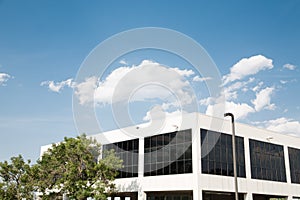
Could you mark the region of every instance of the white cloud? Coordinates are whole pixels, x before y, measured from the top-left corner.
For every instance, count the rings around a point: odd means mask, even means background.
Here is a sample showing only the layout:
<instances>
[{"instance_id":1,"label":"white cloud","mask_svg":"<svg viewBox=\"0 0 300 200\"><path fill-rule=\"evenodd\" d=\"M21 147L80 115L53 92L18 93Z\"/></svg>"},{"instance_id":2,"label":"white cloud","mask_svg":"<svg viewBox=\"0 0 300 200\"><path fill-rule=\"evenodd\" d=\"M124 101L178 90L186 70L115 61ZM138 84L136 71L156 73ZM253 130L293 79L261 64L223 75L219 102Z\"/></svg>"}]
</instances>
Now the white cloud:
<instances>
[{"instance_id":1,"label":"white cloud","mask_svg":"<svg viewBox=\"0 0 300 200\"><path fill-rule=\"evenodd\" d=\"M81 83L77 84L76 83L75 90L75 94L79 100L79 103L82 104L88 104L92 102L93 102L94 98L94 94L96 87L97 89L97 84L98 80L97 77L90 77L86 79L85 80L85 81Z\"/></svg>"},{"instance_id":2,"label":"white cloud","mask_svg":"<svg viewBox=\"0 0 300 200\"><path fill-rule=\"evenodd\" d=\"M264 128L274 131L282 133L291 134L295 135L300 136L300 125L299 121L293 120L294 119L289 119L282 117L281 118L277 118L277 119L260 122L256 122L257 124L261 124L265 127Z\"/></svg>"},{"instance_id":3,"label":"white cloud","mask_svg":"<svg viewBox=\"0 0 300 200\"><path fill-rule=\"evenodd\" d=\"M274 110L275 108L275 104L271 104L271 95L273 94L274 88L272 87L269 87L262 89L260 92L256 93L256 97L253 101L252 99L251 101L254 106L256 111L262 111L260 110L265 109Z\"/></svg>"},{"instance_id":4,"label":"white cloud","mask_svg":"<svg viewBox=\"0 0 300 200\"><path fill-rule=\"evenodd\" d=\"M237 91L229 91L225 89L224 92L224 93L226 100L230 100L237 99L238 95Z\"/></svg>"},{"instance_id":5,"label":"white cloud","mask_svg":"<svg viewBox=\"0 0 300 200\"><path fill-rule=\"evenodd\" d=\"M112 73L108 75L105 80L100 82L96 82L97 86L95 87L95 91L89 91L92 92L94 94L95 92L95 95L91 95L87 93L86 94L90 97L89 99L91 100L88 101L93 101L94 97L95 99L95 101L99 103L108 103L108 104L112 103L112 98L114 94L115 89L118 85L118 84L126 74L133 70L135 67L129 68L131 67L120 67L111 72ZM124 87L126 86L124 85L123 85ZM81 88L84 89L86 88Z\"/></svg>"},{"instance_id":6,"label":"white cloud","mask_svg":"<svg viewBox=\"0 0 300 200\"><path fill-rule=\"evenodd\" d=\"M143 121L151 121L159 119L167 118L171 118L179 116L183 114L183 112L179 110L178 109L172 112L168 112L163 110L161 106L155 106L150 110L149 110L143 118Z\"/></svg>"},{"instance_id":7,"label":"white cloud","mask_svg":"<svg viewBox=\"0 0 300 200\"><path fill-rule=\"evenodd\" d=\"M199 77L198 75L194 77L193 78L192 80L196 82L202 82L207 81L213 79L210 77Z\"/></svg>"},{"instance_id":8,"label":"white cloud","mask_svg":"<svg viewBox=\"0 0 300 200\"><path fill-rule=\"evenodd\" d=\"M75 87L80 103L83 104L95 101L98 104L109 104L122 101L140 101L157 98L163 99L167 98L175 92L181 103L190 103L192 99L191 91L186 89L190 84L184 79L194 74L193 70L182 70L178 68L169 68L153 61L145 60L142 63L136 66L128 67L121 67L116 69L103 80L99 82L95 77L89 78Z\"/></svg>"},{"instance_id":9,"label":"white cloud","mask_svg":"<svg viewBox=\"0 0 300 200\"><path fill-rule=\"evenodd\" d=\"M225 97L227 101L233 99L237 99L238 93L237 95L238 90L242 90L246 88L244 87L250 83L251 83L256 79L252 78L248 78L250 79L247 81L240 82L236 82L226 87L225 86L223 92ZM244 90L244 91L248 91L246 90L248 89Z\"/></svg>"},{"instance_id":10,"label":"white cloud","mask_svg":"<svg viewBox=\"0 0 300 200\"><path fill-rule=\"evenodd\" d=\"M182 115L186 114L186 112L178 109L174 111L170 112L164 111L159 104L150 109L143 118L143 119L146 123L143 124L138 127L143 128L148 128L147 132L153 133L154 132L161 132L162 129L167 126L171 126L174 127L174 130L178 130L182 124L183 122ZM165 119L170 119L166 122Z\"/></svg>"},{"instance_id":11,"label":"white cloud","mask_svg":"<svg viewBox=\"0 0 300 200\"><path fill-rule=\"evenodd\" d=\"M68 87L73 87L74 85L73 79L69 78L71 79L68 79L64 81L59 82L49 81L45 81L40 84L42 86L46 86L44 85L48 86L49 90L51 90L51 91L59 93L63 88L67 86Z\"/></svg>"},{"instance_id":12,"label":"white cloud","mask_svg":"<svg viewBox=\"0 0 300 200\"><path fill-rule=\"evenodd\" d=\"M0 73L0 86L5 85L5 83L12 77L8 74L4 73Z\"/></svg>"},{"instance_id":13,"label":"white cloud","mask_svg":"<svg viewBox=\"0 0 300 200\"><path fill-rule=\"evenodd\" d=\"M246 81L240 81L229 84L224 88L222 93L224 98L218 97L220 98L214 98L210 97L199 100L199 104L203 106L207 106L206 110L206 114L215 116L222 117L224 112L230 112L234 113L237 119L243 119L251 113L255 113L260 111L264 109L274 110L276 108L275 104L271 103L271 97L275 90L275 87L268 87L261 89L264 83L260 82L254 87L250 90L248 90L247 85L254 82L255 78L250 78ZM236 102L231 100L238 100L238 91L249 92L256 92L256 98L252 100L248 99L254 106L252 106L246 102L242 103Z\"/></svg>"},{"instance_id":14,"label":"white cloud","mask_svg":"<svg viewBox=\"0 0 300 200\"><path fill-rule=\"evenodd\" d=\"M240 90L244 92L247 92L248 90L249 89L245 87L250 83L251 83L256 79L251 77L246 81L242 81L236 82L228 86L223 88L222 94L217 98L210 97L199 100L199 104L203 106L205 106L217 104L221 103L225 101L224 98L228 101L239 98L238 97L238 91Z\"/></svg>"},{"instance_id":15,"label":"white cloud","mask_svg":"<svg viewBox=\"0 0 300 200\"><path fill-rule=\"evenodd\" d=\"M289 81L281 80L280 80L281 85L282 84L285 84Z\"/></svg>"},{"instance_id":16,"label":"white cloud","mask_svg":"<svg viewBox=\"0 0 300 200\"><path fill-rule=\"evenodd\" d=\"M256 84L256 86L252 88L252 91L256 92L261 89L261 88L264 83L263 82L259 82L257 86Z\"/></svg>"},{"instance_id":17,"label":"white cloud","mask_svg":"<svg viewBox=\"0 0 300 200\"><path fill-rule=\"evenodd\" d=\"M167 103L164 102L161 106L163 110L167 110L172 108L176 108L180 107L180 102L179 102L174 99L174 101L170 102L165 102Z\"/></svg>"},{"instance_id":18,"label":"white cloud","mask_svg":"<svg viewBox=\"0 0 300 200\"><path fill-rule=\"evenodd\" d=\"M244 87L246 88L242 88L243 93L244 92L247 92L248 90L248 88Z\"/></svg>"},{"instance_id":19,"label":"white cloud","mask_svg":"<svg viewBox=\"0 0 300 200\"><path fill-rule=\"evenodd\" d=\"M208 105L206 112L207 115L211 115L223 118L224 112L229 112L234 113L236 119L242 119L246 117L249 113L252 113L256 111L252 108L252 107L245 103L239 103L229 102L225 102L225 104L220 103L212 105Z\"/></svg>"},{"instance_id":20,"label":"white cloud","mask_svg":"<svg viewBox=\"0 0 300 200\"><path fill-rule=\"evenodd\" d=\"M177 73L182 76L184 76L188 77L194 74L194 71L192 70L188 70L186 69L182 70L178 68L170 68L173 70Z\"/></svg>"},{"instance_id":21,"label":"white cloud","mask_svg":"<svg viewBox=\"0 0 300 200\"><path fill-rule=\"evenodd\" d=\"M295 70L296 68L296 66L291 64L286 64L282 66L284 67L282 68L290 70Z\"/></svg>"},{"instance_id":22,"label":"white cloud","mask_svg":"<svg viewBox=\"0 0 300 200\"><path fill-rule=\"evenodd\" d=\"M244 58L242 59L233 66L230 70L230 74L223 76L224 85L225 85L230 82L232 82L236 80L240 80L245 77L251 75L253 75L259 72L260 71L267 69L272 69L273 67L273 61L261 55L257 55L248 58Z\"/></svg>"},{"instance_id":23,"label":"white cloud","mask_svg":"<svg viewBox=\"0 0 300 200\"><path fill-rule=\"evenodd\" d=\"M123 65L128 65L128 63L123 59L118 62Z\"/></svg>"},{"instance_id":24,"label":"white cloud","mask_svg":"<svg viewBox=\"0 0 300 200\"><path fill-rule=\"evenodd\" d=\"M207 106L213 104L214 104L215 100L213 97L210 97L206 98L199 100L200 105L203 105Z\"/></svg>"}]
</instances>

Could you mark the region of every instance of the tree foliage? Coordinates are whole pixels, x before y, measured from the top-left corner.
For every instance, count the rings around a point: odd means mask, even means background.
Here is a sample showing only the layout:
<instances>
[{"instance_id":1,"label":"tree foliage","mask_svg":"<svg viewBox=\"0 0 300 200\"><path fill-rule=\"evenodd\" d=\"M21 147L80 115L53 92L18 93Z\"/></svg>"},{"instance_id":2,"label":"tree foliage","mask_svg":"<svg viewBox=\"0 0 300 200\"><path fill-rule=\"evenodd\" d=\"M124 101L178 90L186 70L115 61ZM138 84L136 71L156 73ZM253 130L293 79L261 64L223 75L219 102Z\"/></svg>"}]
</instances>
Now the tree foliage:
<instances>
[{"instance_id":1,"label":"tree foliage","mask_svg":"<svg viewBox=\"0 0 300 200\"><path fill-rule=\"evenodd\" d=\"M74 138L65 138L64 141L58 144L54 144L43 154L41 159L34 165L30 165L30 161L25 162L21 155L17 157L12 157L9 162L5 161L0 163L0 200L10 200L15 199L19 200L23 198L29 199L33 199L33 192L40 192L42 199L62 199L63 194L67 194L70 199L76 199L80 200L89 197L96 199L104 199L116 190L113 181L122 165L122 161L116 157L113 151L102 152L106 155L101 155L101 145L94 140L88 138L84 135ZM104 158L99 159L100 155Z\"/></svg>"},{"instance_id":2,"label":"tree foliage","mask_svg":"<svg viewBox=\"0 0 300 200\"><path fill-rule=\"evenodd\" d=\"M7 200L15 199L19 200L23 198L32 199L33 195L34 185L35 181L34 180L35 175L32 170L30 165L30 161L25 162L21 155L17 156L19 157L11 157L10 162L4 161L5 162L0 162L0 199Z\"/></svg>"},{"instance_id":3,"label":"tree foliage","mask_svg":"<svg viewBox=\"0 0 300 200\"><path fill-rule=\"evenodd\" d=\"M72 199L85 199L88 197L92 197L95 199L106 199L107 195L108 195L115 190L115 186L112 182L117 174L117 170L122 167L122 161L116 157L113 151L104 152L106 154L102 159L98 159L101 153L101 147L95 140L89 139L84 135L82 135L75 138L65 138L64 141L58 144L53 144L37 163L34 168L38 175L38 179L37 184L39 192L43 193L44 199L52 193L67 194Z\"/></svg>"}]
</instances>

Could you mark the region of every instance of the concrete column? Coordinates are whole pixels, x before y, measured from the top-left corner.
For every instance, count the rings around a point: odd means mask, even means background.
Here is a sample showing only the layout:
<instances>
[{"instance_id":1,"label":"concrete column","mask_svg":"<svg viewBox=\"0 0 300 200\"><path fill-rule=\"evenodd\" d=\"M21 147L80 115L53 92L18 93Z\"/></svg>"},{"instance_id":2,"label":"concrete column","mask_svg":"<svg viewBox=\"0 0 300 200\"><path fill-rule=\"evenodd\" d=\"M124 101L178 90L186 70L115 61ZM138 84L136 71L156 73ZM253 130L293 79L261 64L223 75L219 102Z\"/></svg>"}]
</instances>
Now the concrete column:
<instances>
[{"instance_id":1,"label":"concrete column","mask_svg":"<svg viewBox=\"0 0 300 200\"><path fill-rule=\"evenodd\" d=\"M143 179L144 173L144 138L139 138L139 153L138 170L138 176L140 180ZM138 200L146 200L146 194L143 190L142 192L142 185L139 185L138 188Z\"/></svg>"},{"instance_id":2,"label":"concrete column","mask_svg":"<svg viewBox=\"0 0 300 200\"><path fill-rule=\"evenodd\" d=\"M143 191L138 191L138 200L146 200L146 193Z\"/></svg>"},{"instance_id":3,"label":"concrete column","mask_svg":"<svg viewBox=\"0 0 300 200\"><path fill-rule=\"evenodd\" d=\"M138 159L139 157L138 164L138 177L143 177L144 173L144 138L139 138L139 154Z\"/></svg>"},{"instance_id":4,"label":"concrete column","mask_svg":"<svg viewBox=\"0 0 300 200\"><path fill-rule=\"evenodd\" d=\"M251 178L251 165L250 152L249 139L248 137L244 137L244 143L245 159L245 167L246 173L246 177L249 181ZM251 193L251 197L252 199L252 195Z\"/></svg>"},{"instance_id":5,"label":"concrete column","mask_svg":"<svg viewBox=\"0 0 300 200\"><path fill-rule=\"evenodd\" d=\"M287 200L293 200L293 197L292 196L288 196Z\"/></svg>"},{"instance_id":6,"label":"concrete column","mask_svg":"<svg viewBox=\"0 0 300 200\"><path fill-rule=\"evenodd\" d=\"M193 190L193 200L202 200L202 191L200 188L196 190Z\"/></svg>"},{"instance_id":7,"label":"concrete column","mask_svg":"<svg viewBox=\"0 0 300 200\"><path fill-rule=\"evenodd\" d=\"M253 196L251 192L249 192L244 195L245 200L253 200Z\"/></svg>"},{"instance_id":8,"label":"concrete column","mask_svg":"<svg viewBox=\"0 0 300 200\"><path fill-rule=\"evenodd\" d=\"M251 179L251 165L250 150L249 139L248 137L244 137L244 147L245 155L244 153L245 157L245 163L246 177L247 181L250 181ZM249 192L244 195L245 200L253 200L253 196L251 192Z\"/></svg>"},{"instance_id":9,"label":"concrete column","mask_svg":"<svg viewBox=\"0 0 300 200\"><path fill-rule=\"evenodd\" d=\"M284 146L284 158L285 162L286 174L287 183L291 183L291 178L290 167L289 156L288 151L288 147L286 146Z\"/></svg>"},{"instance_id":10,"label":"concrete column","mask_svg":"<svg viewBox=\"0 0 300 200\"><path fill-rule=\"evenodd\" d=\"M192 128L192 151L193 169L193 199L196 200L202 200L202 191L200 188L200 183L201 165L201 147L200 134L200 130L198 126Z\"/></svg>"}]
</instances>

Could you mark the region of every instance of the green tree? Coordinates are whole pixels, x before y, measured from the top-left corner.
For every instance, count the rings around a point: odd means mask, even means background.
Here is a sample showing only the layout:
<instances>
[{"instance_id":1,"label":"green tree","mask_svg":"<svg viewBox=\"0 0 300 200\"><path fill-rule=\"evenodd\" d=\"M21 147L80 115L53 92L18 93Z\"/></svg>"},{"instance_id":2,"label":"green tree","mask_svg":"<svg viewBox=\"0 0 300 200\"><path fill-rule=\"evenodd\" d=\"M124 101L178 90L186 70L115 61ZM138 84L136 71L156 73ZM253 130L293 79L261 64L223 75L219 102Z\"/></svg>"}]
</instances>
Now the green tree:
<instances>
[{"instance_id":1,"label":"green tree","mask_svg":"<svg viewBox=\"0 0 300 200\"><path fill-rule=\"evenodd\" d=\"M84 134L75 138L65 138L64 141L58 144L53 144L43 155L41 159L37 163L36 168L39 174L38 181L38 190L43 193L43 198L46 200L51 193L66 194L72 199L85 199L88 197L92 197L95 199L105 199L109 194L115 190L115 186L112 182L117 174L117 170L122 167L122 161L116 157L113 151L104 152L106 153L103 159L98 159L101 153L101 145L94 140L87 138Z\"/></svg>"},{"instance_id":2,"label":"green tree","mask_svg":"<svg viewBox=\"0 0 300 200\"><path fill-rule=\"evenodd\" d=\"M18 157L11 157L10 162L4 161L5 162L0 162L0 199L7 200L13 199L17 199L19 200L23 198L32 199L33 195L34 181L34 175L30 165L30 161L29 159L26 163L20 154Z\"/></svg>"}]
</instances>

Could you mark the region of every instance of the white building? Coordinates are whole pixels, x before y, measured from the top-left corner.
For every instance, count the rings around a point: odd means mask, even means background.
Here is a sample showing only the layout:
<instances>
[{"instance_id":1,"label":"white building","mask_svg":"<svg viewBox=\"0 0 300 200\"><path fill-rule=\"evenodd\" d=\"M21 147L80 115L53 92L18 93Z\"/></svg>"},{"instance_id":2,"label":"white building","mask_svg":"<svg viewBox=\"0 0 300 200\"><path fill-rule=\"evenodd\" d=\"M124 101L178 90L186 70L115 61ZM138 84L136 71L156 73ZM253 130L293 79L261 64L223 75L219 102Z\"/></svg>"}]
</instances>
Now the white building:
<instances>
[{"instance_id":1,"label":"white building","mask_svg":"<svg viewBox=\"0 0 300 200\"><path fill-rule=\"evenodd\" d=\"M134 126L120 130L116 130L94 135L103 145L103 149L109 149L114 148L124 162L124 167L115 182L120 193L110 199L163 200L220 200L234 199L234 186L232 152L231 124L230 120L219 119L196 113L184 115L183 120L173 119L168 119L163 123L163 127L157 130ZM238 179L239 199L255 200L276 199L300 199L300 138L282 134L242 124L236 122L236 135Z\"/></svg>"}]
</instances>

